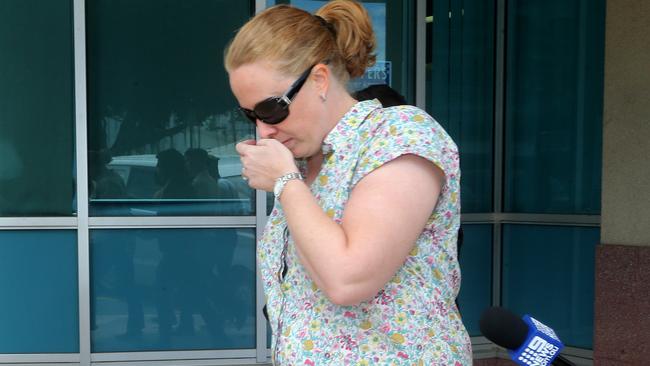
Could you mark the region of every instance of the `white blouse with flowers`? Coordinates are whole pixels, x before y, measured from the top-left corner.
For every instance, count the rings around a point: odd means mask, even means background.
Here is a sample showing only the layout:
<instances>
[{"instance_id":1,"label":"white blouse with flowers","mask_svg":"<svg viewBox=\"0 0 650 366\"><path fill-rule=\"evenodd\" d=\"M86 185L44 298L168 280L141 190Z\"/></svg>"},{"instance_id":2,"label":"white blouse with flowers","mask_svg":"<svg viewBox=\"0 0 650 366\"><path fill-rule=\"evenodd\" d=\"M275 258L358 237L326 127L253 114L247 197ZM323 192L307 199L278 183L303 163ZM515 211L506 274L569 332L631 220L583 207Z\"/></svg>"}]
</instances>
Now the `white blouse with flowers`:
<instances>
[{"instance_id":1,"label":"white blouse with flowers","mask_svg":"<svg viewBox=\"0 0 650 366\"><path fill-rule=\"evenodd\" d=\"M354 306L336 306L317 288L300 262L290 234L286 230L286 221L281 207L277 201L258 246L258 260L264 285L273 338L272 345L275 365L472 365L470 341L455 304L460 285L460 273L456 252L457 233L460 222L460 173L457 147L441 126L422 110L411 106L383 108L377 100L358 102L341 120L324 140L332 149L324 159L320 173L311 186L311 191L326 214L337 222L341 222L346 203L354 186L371 171L404 154L416 154L436 164L445 174L445 182L435 209L402 267L374 298ZM281 276L284 266L286 262L286 276Z\"/></svg>"}]
</instances>

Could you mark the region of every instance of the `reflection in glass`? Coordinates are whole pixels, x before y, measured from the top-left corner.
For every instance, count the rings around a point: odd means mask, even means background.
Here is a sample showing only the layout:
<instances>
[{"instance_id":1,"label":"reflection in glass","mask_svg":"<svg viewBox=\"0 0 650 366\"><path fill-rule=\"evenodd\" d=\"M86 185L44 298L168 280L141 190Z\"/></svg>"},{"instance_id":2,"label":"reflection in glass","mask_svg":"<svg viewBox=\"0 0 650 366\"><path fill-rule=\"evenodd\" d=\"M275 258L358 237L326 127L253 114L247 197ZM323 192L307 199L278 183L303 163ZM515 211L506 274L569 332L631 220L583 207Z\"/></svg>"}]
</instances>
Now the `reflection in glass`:
<instances>
[{"instance_id":1,"label":"reflection in glass","mask_svg":"<svg viewBox=\"0 0 650 366\"><path fill-rule=\"evenodd\" d=\"M76 210L74 203L74 123L72 1L4 0L0 2L0 216L72 216Z\"/></svg>"},{"instance_id":2,"label":"reflection in glass","mask_svg":"<svg viewBox=\"0 0 650 366\"><path fill-rule=\"evenodd\" d=\"M461 288L458 298L458 304L464 324L471 336L480 336L479 319L484 309L490 306L491 302L492 274L492 225L486 224L462 224L463 234L459 252L459 259L462 277Z\"/></svg>"},{"instance_id":3,"label":"reflection in glass","mask_svg":"<svg viewBox=\"0 0 650 366\"><path fill-rule=\"evenodd\" d=\"M450 1L427 1L427 15L432 16L431 21L427 23L427 96L426 109L446 130L457 144L459 149L462 175L461 184L461 205L463 213L492 212L493 173L494 95L494 61L495 27L496 19L494 2L479 0ZM448 16L461 13L463 16Z\"/></svg>"},{"instance_id":4,"label":"reflection in glass","mask_svg":"<svg viewBox=\"0 0 650 366\"><path fill-rule=\"evenodd\" d=\"M0 231L0 292L2 296L0 303L0 354L57 353L79 353L78 274L76 231L67 230Z\"/></svg>"},{"instance_id":5,"label":"reflection in glass","mask_svg":"<svg viewBox=\"0 0 650 366\"><path fill-rule=\"evenodd\" d=\"M581 214L596 214L600 213L601 179L602 105L604 48L605 0L586 0L576 1L550 0L546 1L510 1L507 8L508 49L507 53L505 181L504 209L508 212Z\"/></svg>"},{"instance_id":6,"label":"reflection in glass","mask_svg":"<svg viewBox=\"0 0 650 366\"><path fill-rule=\"evenodd\" d=\"M92 230L91 236L91 331L93 352L109 352L218 349L249 349L255 347L255 233L253 229L143 229L139 230Z\"/></svg>"},{"instance_id":7,"label":"reflection in glass","mask_svg":"<svg viewBox=\"0 0 650 366\"><path fill-rule=\"evenodd\" d=\"M226 43L252 12L251 2L204 0L189 2L178 0L162 3L155 1L100 0L87 3L89 142L89 162L91 209L92 215L251 215L254 211L254 193L241 178L241 166L234 147L237 142L254 137L254 126L243 119L236 109L237 103L231 94L226 74L221 61Z\"/></svg>"},{"instance_id":8,"label":"reflection in glass","mask_svg":"<svg viewBox=\"0 0 650 366\"><path fill-rule=\"evenodd\" d=\"M593 332L594 274L595 249L600 240L599 228L585 227L514 225L503 225L503 253L502 304L516 313L533 315L555 330L562 341L569 346L591 349Z\"/></svg>"}]
</instances>

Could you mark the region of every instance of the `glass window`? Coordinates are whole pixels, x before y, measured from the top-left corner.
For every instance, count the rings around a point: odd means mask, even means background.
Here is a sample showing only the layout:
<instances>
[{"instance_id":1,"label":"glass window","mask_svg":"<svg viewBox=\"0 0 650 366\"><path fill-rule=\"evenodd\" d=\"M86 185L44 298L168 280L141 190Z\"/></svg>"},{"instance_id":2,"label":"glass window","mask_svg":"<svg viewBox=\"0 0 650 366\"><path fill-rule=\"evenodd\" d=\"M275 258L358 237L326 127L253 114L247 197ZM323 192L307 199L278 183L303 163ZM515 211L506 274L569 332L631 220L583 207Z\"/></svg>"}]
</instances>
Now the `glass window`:
<instances>
[{"instance_id":1,"label":"glass window","mask_svg":"<svg viewBox=\"0 0 650 366\"><path fill-rule=\"evenodd\" d=\"M77 209L73 207L74 185L74 115L72 1L5 0L0 2L0 209L0 216L71 216Z\"/></svg>"},{"instance_id":2,"label":"glass window","mask_svg":"<svg viewBox=\"0 0 650 366\"><path fill-rule=\"evenodd\" d=\"M91 230L91 335L93 352L110 352L255 348L255 229L130 229L126 230Z\"/></svg>"},{"instance_id":3,"label":"glass window","mask_svg":"<svg viewBox=\"0 0 650 366\"><path fill-rule=\"evenodd\" d=\"M602 104L604 48L604 26L605 0L572 1L553 0L549 1L509 1L507 12L506 117L505 182L504 209L508 212L589 214L599 214L601 189Z\"/></svg>"},{"instance_id":4,"label":"glass window","mask_svg":"<svg viewBox=\"0 0 650 366\"><path fill-rule=\"evenodd\" d=\"M55 353L79 353L78 290L78 272L76 232L67 230L41 230L39 231L0 231L0 292L2 296L0 303L0 354Z\"/></svg>"},{"instance_id":5,"label":"glass window","mask_svg":"<svg viewBox=\"0 0 650 366\"><path fill-rule=\"evenodd\" d=\"M505 307L520 315L529 314L554 329L565 345L591 349L593 330L594 274L595 249L600 240L598 228L584 227L517 225L503 225L503 255L502 302Z\"/></svg>"},{"instance_id":6,"label":"glass window","mask_svg":"<svg viewBox=\"0 0 650 366\"><path fill-rule=\"evenodd\" d=\"M461 189L462 211L465 213L492 212L493 170L494 71L495 17L495 3L481 0L466 0L462 2L427 1L427 32L426 79L427 111L442 125L455 141L459 148L462 174Z\"/></svg>"},{"instance_id":7,"label":"glass window","mask_svg":"<svg viewBox=\"0 0 650 366\"><path fill-rule=\"evenodd\" d=\"M479 320L483 310L490 306L491 302L492 286L492 225L484 224L463 224L462 229L462 240L459 240L459 260L461 268L461 288L457 301L463 321L468 331L471 336L480 336Z\"/></svg>"},{"instance_id":8,"label":"glass window","mask_svg":"<svg viewBox=\"0 0 650 366\"><path fill-rule=\"evenodd\" d=\"M86 3L89 127L89 166L91 215L251 215L254 211L254 191L241 179L241 165L234 147L237 142L254 136L254 126L241 116L231 92L222 60L226 44L252 13L251 1L196 0L191 2L179 0L162 2L155 0L99 0Z\"/></svg>"}]
</instances>

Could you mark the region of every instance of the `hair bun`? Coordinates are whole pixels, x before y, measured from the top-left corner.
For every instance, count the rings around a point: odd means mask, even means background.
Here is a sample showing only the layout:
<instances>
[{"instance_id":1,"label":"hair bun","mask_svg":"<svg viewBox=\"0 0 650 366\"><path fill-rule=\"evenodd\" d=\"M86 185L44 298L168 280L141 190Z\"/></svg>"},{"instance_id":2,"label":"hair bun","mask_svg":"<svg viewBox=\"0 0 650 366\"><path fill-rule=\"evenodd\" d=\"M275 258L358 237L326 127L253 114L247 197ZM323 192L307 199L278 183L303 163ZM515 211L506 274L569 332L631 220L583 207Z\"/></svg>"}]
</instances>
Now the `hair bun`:
<instances>
[{"instance_id":1,"label":"hair bun","mask_svg":"<svg viewBox=\"0 0 650 366\"><path fill-rule=\"evenodd\" d=\"M345 67L351 78L359 77L364 74L367 67L374 65L376 60L376 55L373 53L375 49L376 43L375 37L370 18L366 10L362 5L355 1L347 0L335 0L326 4L317 11L316 15L320 17L333 27L338 50L344 62Z\"/></svg>"}]
</instances>

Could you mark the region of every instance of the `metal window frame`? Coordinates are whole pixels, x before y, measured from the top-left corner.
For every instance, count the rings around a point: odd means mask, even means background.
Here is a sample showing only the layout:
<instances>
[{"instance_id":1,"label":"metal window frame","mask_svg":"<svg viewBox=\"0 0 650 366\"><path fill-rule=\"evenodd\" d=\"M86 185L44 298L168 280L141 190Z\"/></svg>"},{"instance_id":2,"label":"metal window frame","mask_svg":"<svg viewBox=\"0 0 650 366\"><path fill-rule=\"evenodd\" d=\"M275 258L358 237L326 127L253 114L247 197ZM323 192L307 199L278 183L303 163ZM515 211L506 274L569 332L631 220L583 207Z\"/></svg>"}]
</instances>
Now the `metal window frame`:
<instances>
[{"instance_id":1,"label":"metal window frame","mask_svg":"<svg viewBox=\"0 0 650 366\"><path fill-rule=\"evenodd\" d=\"M493 180L493 210L496 215L501 215L503 210L504 135L505 109L505 50L506 0L497 0L496 28L495 73L494 127ZM492 248L493 246L492 267L492 305L501 305L501 290L502 227L501 223L497 221L492 221L493 229Z\"/></svg>"},{"instance_id":2,"label":"metal window frame","mask_svg":"<svg viewBox=\"0 0 650 366\"><path fill-rule=\"evenodd\" d=\"M62 354L58 354L0 354L0 365L15 363L20 363L21 365L31 363L47 363L48 366L59 365L65 365L78 364L80 361L80 357L78 353Z\"/></svg>"},{"instance_id":3,"label":"metal window frame","mask_svg":"<svg viewBox=\"0 0 650 366\"><path fill-rule=\"evenodd\" d=\"M14 217L5 217L0 219L0 230L23 230L27 229L40 230L63 229L76 229L78 225L78 220L74 217L22 217L18 218Z\"/></svg>"},{"instance_id":4,"label":"metal window frame","mask_svg":"<svg viewBox=\"0 0 650 366\"><path fill-rule=\"evenodd\" d=\"M261 278L261 274L256 260L256 322L256 350L255 361L258 363L265 363L270 361L271 354L267 346L268 341L267 336L267 321L263 314L263 309L266 303L263 285ZM262 238L264 228L267 220L266 191L256 190L256 214L255 218L256 232L256 239ZM266 0L255 0L255 15L267 8ZM259 139L259 132L256 128L256 139Z\"/></svg>"},{"instance_id":5,"label":"metal window frame","mask_svg":"<svg viewBox=\"0 0 650 366\"><path fill-rule=\"evenodd\" d=\"M416 9L416 26L415 63L416 67L415 80L415 105L423 110L426 108L426 27L426 0L417 0Z\"/></svg>"},{"instance_id":6,"label":"metal window frame","mask_svg":"<svg viewBox=\"0 0 650 366\"><path fill-rule=\"evenodd\" d=\"M206 360L211 361L223 359L234 360L249 360L256 357L256 349L249 349L202 350L174 351L140 352L126 352L92 353L91 358L91 362L103 362L159 361L182 360Z\"/></svg>"},{"instance_id":7,"label":"metal window frame","mask_svg":"<svg viewBox=\"0 0 650 366\"><path fill-rule=\"evenodd\" d=\"M91 345L90 322L90 262L89 239L89 217L88 202L89 198L87 166L88 162L87 143L87 124L86 53L85 0L73 0L74 49L75 116L75 118L77 185L77 218L78 222L77 233L78 261L78 290L79 312L79 361L82 366L90 365Z\"/></svg>"}]
</instances>

